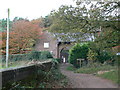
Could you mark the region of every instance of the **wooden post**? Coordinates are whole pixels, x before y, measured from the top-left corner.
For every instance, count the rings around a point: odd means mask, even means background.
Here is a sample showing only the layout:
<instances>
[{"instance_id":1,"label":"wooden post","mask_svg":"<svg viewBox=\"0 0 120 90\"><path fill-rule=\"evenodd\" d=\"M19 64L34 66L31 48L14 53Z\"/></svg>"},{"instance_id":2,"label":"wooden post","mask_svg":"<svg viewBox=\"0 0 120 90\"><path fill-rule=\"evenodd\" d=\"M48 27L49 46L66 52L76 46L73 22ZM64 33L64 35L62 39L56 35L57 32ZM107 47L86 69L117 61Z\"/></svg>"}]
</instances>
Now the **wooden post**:
<instances>
[{"instance_id":1,"label":"wooden post","mask_svg":"<svg viewBox=\"0 0 120 90\"><path fill-rule=\"evenodd\" d=\"M83 59L77 59L77 61L80 67L82 67L82 62L85 60Z\"/></svg>"}]
</instances>

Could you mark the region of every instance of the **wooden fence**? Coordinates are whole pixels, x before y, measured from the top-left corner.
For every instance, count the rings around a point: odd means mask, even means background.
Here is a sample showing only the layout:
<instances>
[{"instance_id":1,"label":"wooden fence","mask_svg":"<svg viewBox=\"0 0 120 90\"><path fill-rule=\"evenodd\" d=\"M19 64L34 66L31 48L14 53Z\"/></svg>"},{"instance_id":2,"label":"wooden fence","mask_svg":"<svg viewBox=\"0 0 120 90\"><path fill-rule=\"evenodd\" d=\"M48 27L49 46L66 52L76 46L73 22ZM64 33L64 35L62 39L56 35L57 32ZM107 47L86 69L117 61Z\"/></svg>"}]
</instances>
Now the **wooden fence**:
<instances>
[{"instance_id":1,"label":"wooden fence","mask_svg":"<svg viewBox=\"0 0 120 90\"><path fill-rule=\"evenodd\" d=\"M19 67L13 68L11 68L0 70L0 75L2 75L1 79L2 77L2 85L0 86L3 86L9 82L14 81L12 82L16 81L21 80L29 76L30 75L34 74L38 71L36 70L40 70L49 71L52 66L52 62L50 59L49 61L45 61L38 64L26 66Z\"/></svg>"}]
</instances>

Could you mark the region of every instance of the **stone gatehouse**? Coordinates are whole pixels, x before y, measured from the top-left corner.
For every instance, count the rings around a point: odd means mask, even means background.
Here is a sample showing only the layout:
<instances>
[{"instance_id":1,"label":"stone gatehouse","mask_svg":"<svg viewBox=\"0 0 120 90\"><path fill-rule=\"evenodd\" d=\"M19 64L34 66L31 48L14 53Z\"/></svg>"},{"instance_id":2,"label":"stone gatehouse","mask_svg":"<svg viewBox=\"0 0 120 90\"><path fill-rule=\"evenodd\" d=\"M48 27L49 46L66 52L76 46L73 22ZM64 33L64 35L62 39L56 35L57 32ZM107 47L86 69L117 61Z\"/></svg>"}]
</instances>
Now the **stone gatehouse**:
<instances>
[{"instance_id":1,"label":"stone gatehouse","mask_svg":"<svg viewBox=\"0 0 120 90\"><path fill-rule=\"evenodd\" d=\"M75 40L67 41L63 41L58 38L55 37L55 35L47 31L43 31L43 33L42 38L38 40L35 46L35 50L40 51L48 51L52 53L50 54L52 54L54 58L60 58L62 61L67 62L68 58L69 53L68 55L68 53L69 49L77 42ZM90 38L87 38L87 42L89 39Z\"/></svg>"},{"instance_id":2,"label":"stone gatehouse","mask_svg":"<svg viewBox=\"0 0 120 90\"><path fill-rule=\"evenodd\" d=\"M68 58L68 53L63 52L64 50L68 50L71 48L68 46L71 46L71 43L69 42L62 42L58 40L55 36L47 31L44 31L41 39L38 40L35 46L35 50L40 51L48 51L52 53L50 54L52 54L54 58L61 58L61 59L65 58L65 60L69 59ZM66 61L64 61L66 62L68 61Z\"/></svg>"}]
</instances>

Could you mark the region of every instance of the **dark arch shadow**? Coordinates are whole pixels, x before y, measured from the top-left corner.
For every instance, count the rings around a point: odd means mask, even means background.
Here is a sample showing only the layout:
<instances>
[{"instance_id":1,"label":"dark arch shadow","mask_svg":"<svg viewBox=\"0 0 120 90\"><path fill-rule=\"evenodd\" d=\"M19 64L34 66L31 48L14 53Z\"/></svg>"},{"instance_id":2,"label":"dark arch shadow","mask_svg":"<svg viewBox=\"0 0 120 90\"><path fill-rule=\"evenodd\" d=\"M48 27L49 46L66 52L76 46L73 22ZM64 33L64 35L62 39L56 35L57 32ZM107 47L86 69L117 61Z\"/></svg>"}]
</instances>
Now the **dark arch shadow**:
<instances>
[{"instance_id":1,"label":"dark arch shadow","mask_svg":"<svg viewBox=\"0 0 120 90\"><path fill-rule=\"evenodd\" d=\"M61 63L68 63L68 58L69 54L67 49L66 51L66 47L65 47L61 49L60 54Z\"/></svg>"}]
</instances>

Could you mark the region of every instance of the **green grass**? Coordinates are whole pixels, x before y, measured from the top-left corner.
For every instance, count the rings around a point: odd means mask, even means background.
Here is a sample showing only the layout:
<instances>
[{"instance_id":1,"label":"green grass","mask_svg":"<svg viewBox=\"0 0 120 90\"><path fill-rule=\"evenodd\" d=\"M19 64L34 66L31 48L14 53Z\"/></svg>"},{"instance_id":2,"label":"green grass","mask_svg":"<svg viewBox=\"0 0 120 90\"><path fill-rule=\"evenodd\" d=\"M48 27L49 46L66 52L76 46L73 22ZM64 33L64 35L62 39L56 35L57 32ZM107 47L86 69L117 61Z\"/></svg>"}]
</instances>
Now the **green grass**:
<instances>
[{"instance_id":1,"label":"green grass","mask_svg":"<svg viewBox=\"0 0 120 90\"><path fill-rule=\"evenodd\" d=\"M71 71L75 71L77 69L73 66L69 66L65 69Z\"/></svg>"},{"instance_id":2,"label":"green grass","mask_svg":"<svg viewBox=\"0 0 120 90\"><path fill-rule=\"evenodd\" d=\"M106 71L116 69L116 67L115 66L105 65L101 65L103 66L100 66L96 67L98 66L94 67L83 67L76 70L75 73L81 73L90 74L97 73L99 71Z\"/></svg>"},{"instance_id":3,"label":"green grass","mask_svg":"<svg viewBox=\"0 0 120 90\"><path fill-rule=\"evenodd\" d=\"M103 78L108 79L114 82L115 83L116 83L120 84L120 81L118 79L118 70L114 70L114 71L107 72L99 75L96 75Z\"/></svg>"}]
</instances>

